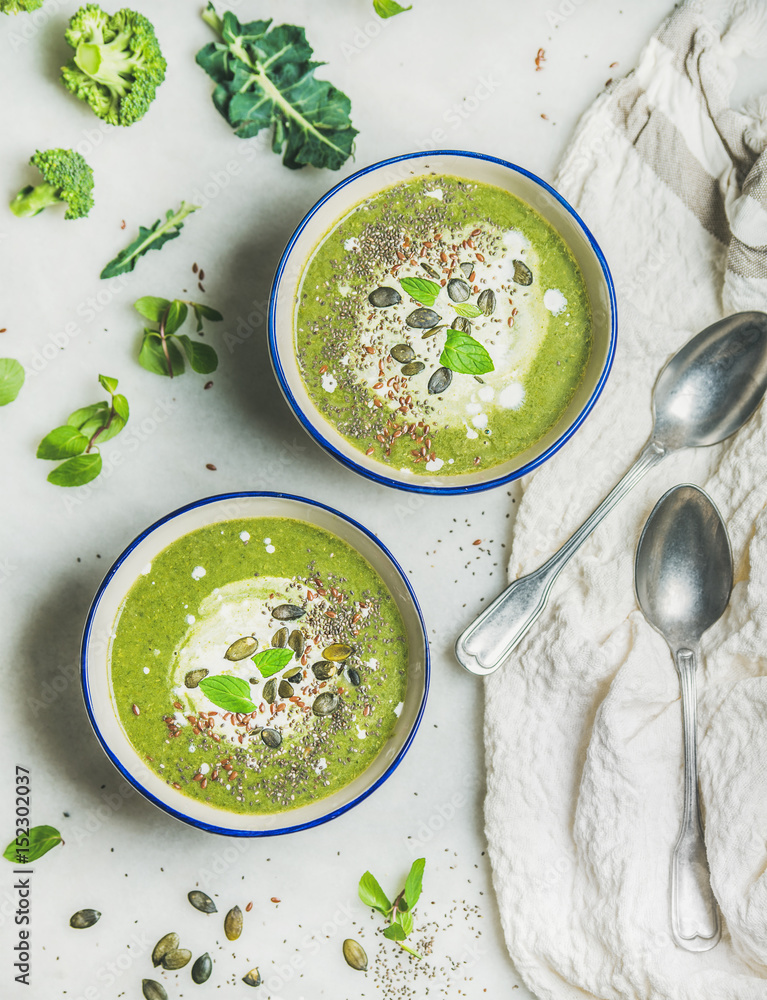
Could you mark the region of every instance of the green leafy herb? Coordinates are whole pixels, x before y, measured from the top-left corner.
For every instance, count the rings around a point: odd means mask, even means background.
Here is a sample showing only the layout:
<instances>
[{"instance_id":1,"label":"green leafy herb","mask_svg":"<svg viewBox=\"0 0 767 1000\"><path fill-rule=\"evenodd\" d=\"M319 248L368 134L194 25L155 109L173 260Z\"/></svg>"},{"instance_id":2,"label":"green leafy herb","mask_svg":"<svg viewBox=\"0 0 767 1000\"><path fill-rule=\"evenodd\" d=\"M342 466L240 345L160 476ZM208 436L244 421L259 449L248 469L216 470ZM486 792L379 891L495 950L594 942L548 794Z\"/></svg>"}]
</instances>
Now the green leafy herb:
<instances>
[{"instance_id":1,"label":"green leafy herb","mask_svg":"<svg viewBox=\"0 0 767 1000\"><path fill-rule=\"evenodd\" d=\"M424 306L431 307L434 303L440 292L440 285L433 281L418 277L408 277L401 279L401 284L405 292Z\"/></svg>"},{"instance_id":2,"label":"green leafy herb","mask_svg":"<svg viewBox=\"0 0 767 1000\"><path fill-rule=\"evenodd\" d=\"M171 210L167 211L165 223L158 219L149 229L140 225L138 237L105 266L100 275L102 279L110 278L133 270L139 257L151 250L159 250L164 244L180 235L184 219L200 207L182 202L179 210L175 213Z\"/></svg>"},{"instance_id":3,"label":"green leafy herb","mask_svg":"<svg viewBox=\"0 0 767 1000\"><path fill-rule=\"evenodd\" d=\"M283 164L293 170L308 165L338 170L352 154L356 131L348 117L352 106L348 97L329 83L315 78L315 70L322 64L312 60L313 50L306 40L304 28L286 24L271 28L272 20L261 20L242 24L231 11L219 15L211 2L202 16L219 38L198 51L196 61L214 81L213 104L241 138L251 138L265 128L272 127L272 150L283 155Z\"/></svg>"},{"instance_id":4,"label":"green leafy herb","mask_svg":"<svg viewBox=\"0 0 767 1000\"><path fill-rule=\"evenodd\" d=\"M458 315L468 318L475 318L482 315L482 311L474 304L466 302L467 303L453 304L453 307Z\"/></svg>"},{"instance_id":5,"label":"green leafy herb","mask_svg":"<svg viewBox=\"0 0 767 1000\"><path fill-rule=\"evenodd\" d=\"M494 370L494 365L488 351L470 335L456 330L449 330L440 359L440 364L454 372L468 374L483 374Z\"/></svg>"},{"instance_id":6,"label":"green leafy herb","mask_svg":"<svg viewBox=\"0 0 767 1000\"><path fill-rule=\"evenodd\" d=\"M110 402L99 402L79 409L70 414L66 424L56 428L44 437L38 447L36 456L41 459L54 461L65 460L47 476L49 482L57 486L70 487L84 485L97 477L102 469L102 459L96 444L100 445L119 434L129 419L129 407L125 396L116 393L119 381L112 377L99 375L99 383L110 395Z\"/></svg>"},{"instance_id":7,"label":"green leafy herb","mask_svg":"<svg viewBox=\"0 0 767 1000\"><path fill-rule=\"evenodd\" d=\"M30 829L28 834L19 836L8 845L3 854L4 858L14 864L26 864L34 862L60 843L64 843L59 831L51 826L41 825Z\"/></svg>"},{"instance_id":8,"label":"green leafy herb","mask_svg":"<svg viewBox=\"0 0 767 1000\"><path fill-rule=\"evenodd\" d=\"M425 859L419 859L414 862L408 875L404 889L398 894L392 904L375 878L368 870L360 880L358 888L359 897L363 903L372 907L389 920L389 925L384 931L384 935L387 939L395 941L406 951L418 959L420 955L404 943L408 936L412 933L414 924L412 912L421 896Z\"/></svg>"},{"instance_id":9,"label":"green leafy herb","mask_svg":"<svg viewBox=\"0 0 767 1000\"><path fill-rule=\"evenodd\" d=\"M216 370L219 360L214 349L208 345L193 341L190 337L177 333L186 320L191 306L196 319L198 333L203 333L202 318L217 322L224 318L218 311L201 304L149 296L138 299L134 306L141 315L159 325L157 330L145 328L138 362L146 369L156 374L172 377L183 373L185 369L184 358L176 342L181 343L192 370L202 374L208 374Z\"/></svg>"},{"instance_id":10,"label":"green leafy herb","mask_svg":"<svg viewBox=\"0 0 767 1000\"><path fill-rule=\"evenodd\" d=\"M228 675L217 675L203 678L199 683L199 687L210 701L217 706L227 711L242 713L255 711L256 707L250 696L250 686L244 679Z\"/></svg>"},{"instance_id":11,"label":"green leafy herb","mask_svg":"<svg viewBox=\"0 0 767 1000\"><path fill-rule=\"evenodd\" d=\"M374 11L381 17L385 19L406 11L412 9L412 6L404 7L394 0L373 0Z\"/></svg>"},{"instance_id":12,"label":"green leafy herb","mask_svg":"<svg viewBox=\"0 0 767 1000\"><path fill-rule=\"evenodd\" d=\"M8 404L16 399L25 381L25 372L23 367L17 360L10 358L0 358L0 406Z\"/></svg>"},{"instance_id":13,"label":"green leafy herb","mask_svg":"<svg viewBox=\"0 0 767 1000\"><path fill-rule=\"evenodd\" d=\"M252 661L260 672L263 678L267 678L278 672L290 662L294 655L292 649L275 647L263 650L252 657Z\"/></svg>"}]
</instances>

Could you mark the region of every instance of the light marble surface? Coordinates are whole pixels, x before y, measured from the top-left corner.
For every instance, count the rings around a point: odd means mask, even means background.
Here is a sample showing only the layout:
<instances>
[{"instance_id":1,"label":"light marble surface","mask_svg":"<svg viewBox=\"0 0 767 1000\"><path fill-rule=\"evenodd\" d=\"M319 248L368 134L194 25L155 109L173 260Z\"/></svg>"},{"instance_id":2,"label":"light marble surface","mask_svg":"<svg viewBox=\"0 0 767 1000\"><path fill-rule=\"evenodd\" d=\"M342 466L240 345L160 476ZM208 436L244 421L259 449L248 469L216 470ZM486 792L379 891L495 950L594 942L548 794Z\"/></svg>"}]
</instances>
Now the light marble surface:
<instances>
[{"instance_id":1,"label":"light marble surface","mask_svg":"<svg viewBox=\"0 0 767 1000\"><path fill-rule=\"evenodd\" d=\"M0 412L3 458L3 537L0 555L3 715L0 731L0 837L12 838L13 764L32 771L32 823L58 825L67 842L35 865L32 880L32 986L13 983L13 875L9 865L0 870L0 980L2 996L88 998L141 997L141 978L152 975L148 952L162 934L175 928L195 954L207 949L217 963L207 987L192 987L188 972L163 974L170 997L206 995L225 982L248 996L239 978L256 963L267 981L258 994L286 1000L400 996L529 997L506 952L491 886L482 827L483 771L481 682L461 672L450 651L456 633L502 586L513 518L514 488L465 498L425 499L376 487L333 463L303 434L279 395L268 362L262 318L274 266L291 231L314 201L341 176L382 157L431 146L476 149L505 157L549 178L580 113L610 77L628 70L648 34L668 9L668 1L540 0L515 5L494 0L414 0L413 11L384 23L372 16L370 0L244 0L234 5L242 18L270 16L305 25L326 77L351 96L358 137L356 160L337 175L313 170L287 171L261 140L239 141L210 103L211 81L194 63L194 54L210 37L194 3L142 0L140 7L155 23L169 63L169 75L149 116L131 129L109 129L59 86L56 70L67 56L62 27L77 3L48 0L44 16L0 18L2 200L34 178L26 162L36 147L79 147L97 172L96 205L88 221L64 222L55 209L28 221L0 210L0 352L23 361L29 378L18 400ZM433 689L421 731L401 768L371 799L326 826L286 838L236 843L184 827L147 803L118 777L89 730L76 673L80 633L91 597L111 562L140 530L164 513L201 496L240 489L283 489L335 505L375 530L406 567L422 603L433 645ZM227 322L210 336L222 359L210 390L191 372L170 384L136 364L140 324L131 304L140 295L193 293L192 261L205 269L205 301L225 312ZM75 408L100 398L97 373L117 376L133 410L127 430L103 449L107 470L92 486L66 492L45 482L48 466L33 457L38 440ZM398 973L395 946L374 936L375 923L356 899L356 880L369 867L392 890L418 855L428 858L422 920L436 923L434 954L420 972ZM176 242L145 258L127 278L99 281L99 269L144 225L184 198L204 204ZM410 980L409 992L395 993L347 968L340 955L341 940L358 933L372 958ZM221 920L192 911L184 896L197 883L217 899L220 910L254 901L241 941L221 947ZM68 916L81 907L97 907L104 915L92 931L71 931ZM543 72L534 71L537 48L547 51Z\"/></svg>"}]
</instances>

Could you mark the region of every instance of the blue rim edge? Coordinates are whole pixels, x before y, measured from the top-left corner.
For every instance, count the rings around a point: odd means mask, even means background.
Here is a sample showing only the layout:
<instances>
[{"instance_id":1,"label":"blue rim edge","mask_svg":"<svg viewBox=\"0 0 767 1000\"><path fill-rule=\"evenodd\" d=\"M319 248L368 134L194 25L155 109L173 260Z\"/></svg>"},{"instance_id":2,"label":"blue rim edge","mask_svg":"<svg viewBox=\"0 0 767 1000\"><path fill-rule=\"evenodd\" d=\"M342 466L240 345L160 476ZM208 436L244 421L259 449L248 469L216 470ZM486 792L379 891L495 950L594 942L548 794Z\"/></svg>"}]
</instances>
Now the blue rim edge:
<instances>
[{"instance_id":1,"label":"blue rim edge","mask_svg":"<svg viewBox=\"0 0 767 1000\"><path fill-rule=\"evenodd\" d=\"M383 485L408 492L436 495L462 495L481 492L512 482L534 470L560 450L582 424L593 408L602 392L613 365L617 341L617 305L613 280L604 255L593 235L575 210L556 190L535 174L511 162L486 154L463 150L435 149L429 151L404 154L377 162L357 171L334 186L313 206L296 228L280 258L270 292L268 316L268 346L273 369L283 395L294 414L304 429L323 449L344 466L370 480ZM463 486L445 486L441 487L401 482L366 468L344 455L326 438L303 412L288 385L277 346L275 326L276 303L279 286L292 249L308 223L318 210L340 190L360 177L386 166L404 161L444 155L457 156L488 161L505 167L530 179L544 189L568 211L585 235L600 265L607 285L611 316L608 352L600 377L591 395L573 423L545 452L516 471L485 483Z\"/></svg>"},{"instance_id":2,"label":"blue rim edge","mask_svg":"<svg viewBox=\"0 0 767 1000\"><path fill-rule=\"evenodd\" d=\"M401 566L386 546L366 527L347 515L318 501L290 494L268 491L247 491L210 496L180 507L156 521L135 538L115 561L104 578L90 606L84 629L81 647L81 683L86 710L93 729L105 753L121 775L148 800L173 817L187 824L207 832L228 836L249 838L275 836L302 831L324 824L348 811L363 801L394 773L409 749L418 730L424 713L429 691L431 667L429 643L424 619L416 595ZM371 786L350 802L315 820L266 831L235 830L197 820L175 809L152 794L122 765L105 740L96 721L88 683L87 652L93 620L101 599L114 575L128 556L145 538L162 525L191 510L222 501L263 497L306 503L339 517L366 535L384 554L399 574L413 603L421 628L424 646L424 691L415 721L402 748L381 777Z\"/></svg>"}]
</instances>

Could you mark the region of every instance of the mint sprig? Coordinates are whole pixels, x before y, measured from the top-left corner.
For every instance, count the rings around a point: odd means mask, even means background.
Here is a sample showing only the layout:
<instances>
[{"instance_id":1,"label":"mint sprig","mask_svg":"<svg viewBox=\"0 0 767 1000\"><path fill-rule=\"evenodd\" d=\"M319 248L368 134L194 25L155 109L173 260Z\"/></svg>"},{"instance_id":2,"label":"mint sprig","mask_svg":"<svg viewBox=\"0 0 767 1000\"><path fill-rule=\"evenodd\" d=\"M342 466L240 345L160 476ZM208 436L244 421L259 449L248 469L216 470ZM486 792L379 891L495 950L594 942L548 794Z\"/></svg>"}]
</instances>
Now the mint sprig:
<instances>
[{"instance_id":1,"label":"mint sprig","mask_svg":"<svg viewBox=\"0 0 767 1000\"><path fill-rule=\"evenodd\" d=\"M17 360L10 358L0 358L0 406L6 405L16 399L25 381L25 372L23 367Z\"/></svg>"},{"instance_id":2,"label":"mint sprig","mask_svg":"<svg viewBox=\"0 0 767 1000\"><path fill-rule=\"evenodd\" d=\"M406 293L422 305L429 307L433 306L441 290L440 285L433 281L419 277L405 277L400 280L400 284Z\"/></svg>"},{"instance_id":3,"label":"mint sprig","mask_svg":"<svg viewBox=\"0 0 767 1000\"><path fill-rule=\"evenodd\" d=\"M373 0L374 11L383 19L389 18L398 14L412 9L412 6L404 7L394 0Z\"/></svg>"},{"instance_id":4,"label":"mint sprig","mask_svg":"<svg viewBox=\"0 0 767 1000\"><path fill-rule=\"evenodd\" d=\"M60 843L64 843L62 836L57 829L47 825L42 825L31 828L27 834L22 833L12 840L3 853L3 857L14 865L31 863L37 860Z\"/></svg>"},{"instance_id":5,"label":"mint sprig","mask_svg":"<svg viewBox=\"0 0 767 1000\"><path fill-rule=\"evenodd\" d=\"M95 479L102 471L102 459L98 446L119 434L129 419L129 407L126 397L116 393L119 380L99 374L99 383L110 395L110 402L95 403L75 411L69 417L66 424L56 428L44 437L38 446L36 457L45 460L56 461L65 460L46 477L50 483L64 487L73 487L83 485Z\"/></svg>"},{"instance_id":6,"label":"mint sprig","mask_svg":"<svg viewBox=\"0 0 767 1000\"><path fill-rule=\"evenodd\" d=\"M159 375L171 377L182 374L185 369L184 357L176 342L181 344L191 367L197 373L208 374L216 370L219 357L211 346L194 341L189 336L177 333L186 320L191 306L196 320L196 329L198 334L203 332L203 319L219 322L224 318L218 311L202 304L175 299L171 300L153 296L145 296L135 302L134 307L141 315L158 325L158 329L145 328L138 360L145 369Z\"/></svg>"},{"instance_id":7,"label":"mint sprig","mask_svg":"<svg viewBox=\"0 0 767 1000\"><path fill-rule=\"evenodd\" d=\"M461 331L451 329L448 333L440 359L440 364L454 372L466 374L478 375L494 371L494 364L486 348L475 340L472 336Z\"/></svg>"},{"instance_id":8,"label":"mint sprig","mask_svg":"<svg viewBox=\"0 0 767 1000\"><path fill-rule=\"evenodd\" d=\"M360 880L358 888L359 897L364 904L370 906L389 920L389 925L383 932L387 939L396 941L402 948L417 959L423 957L404 943L414 929L413 912L422 891L423 875L425 867L425 859L418 859L412 865L404 888L397 896L394 901L390 902L377 880L368 870Z\"/></svg>"},{"instance_id":9,"label":"mint sprig","mask_svg":"<svg viewBox=\"0 0 767 1000\"><path fill-rule=\"evenodd\" d=\"M278 672L292 660L294 653L291 648L271 647L260 652L251 658L254 664L260 672L263 678L265 679Z\"/></svg>"},{"instance_id":10,"label":"mint sprig","mask_svg":"<svg viewBox=\"0 0 767 1000\"><path fill-rule=\"evenodd\" d=\"M251 713L257 709L250 696L250 685L244 679L228 675L216 675L203 678L199 683L199 687L210 701L215 705L227 711L239 713Z\"/></svg>"}]
</instances>

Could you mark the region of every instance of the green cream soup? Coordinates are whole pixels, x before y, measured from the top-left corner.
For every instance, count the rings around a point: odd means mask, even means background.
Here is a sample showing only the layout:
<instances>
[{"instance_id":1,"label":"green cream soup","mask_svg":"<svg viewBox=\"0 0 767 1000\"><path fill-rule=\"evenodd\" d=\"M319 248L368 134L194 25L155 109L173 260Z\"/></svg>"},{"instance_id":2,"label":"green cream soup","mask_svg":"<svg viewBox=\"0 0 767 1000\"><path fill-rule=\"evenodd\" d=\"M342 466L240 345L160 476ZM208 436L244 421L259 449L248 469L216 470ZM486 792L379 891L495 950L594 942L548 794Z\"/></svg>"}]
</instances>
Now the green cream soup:
<instances>
[{"instance_id":1,"label":"green cream soup","mask_svg":"<svg viewBox=\"0 0 767 1000\"><path fill-rule=\"evenodd\" d=\"M318 411L358 450L386 464L421 475L462 474L506 462L539 440L560 418L584 375L592 344L590 308L584 281L574 258L558 233L526 203L498 187L434 175L392 186L356 206L323 237L305 267L294 315L295 349L303 382Z\"/></svg>"},{"instance_id":2,"label":"green cream soup","mask_svg":"<svg viewBox=\"0 0 767 1000\"><path fill-rule=\"evenodd\" d=\"M144 760L165 782L193 798L237 813L274 813L301 806L337 791L367 768L393 733L406 696L408 653L405 628L394 599L375 570L358 552L334 535L303 521L283 518L252 518L222 522L194 531L175 541L144 568L118 611L110 652L110 674L114 704L127 735Z\"/></svg>"}]
</instances>

